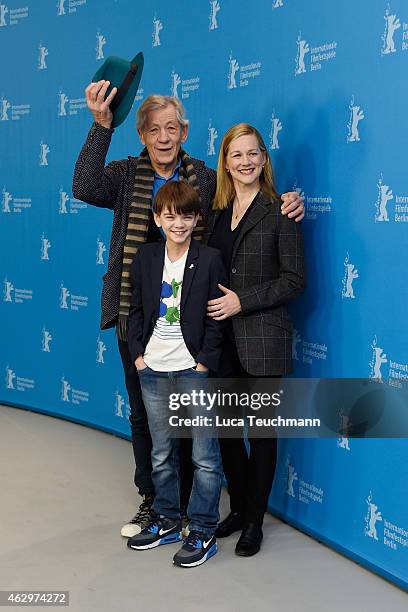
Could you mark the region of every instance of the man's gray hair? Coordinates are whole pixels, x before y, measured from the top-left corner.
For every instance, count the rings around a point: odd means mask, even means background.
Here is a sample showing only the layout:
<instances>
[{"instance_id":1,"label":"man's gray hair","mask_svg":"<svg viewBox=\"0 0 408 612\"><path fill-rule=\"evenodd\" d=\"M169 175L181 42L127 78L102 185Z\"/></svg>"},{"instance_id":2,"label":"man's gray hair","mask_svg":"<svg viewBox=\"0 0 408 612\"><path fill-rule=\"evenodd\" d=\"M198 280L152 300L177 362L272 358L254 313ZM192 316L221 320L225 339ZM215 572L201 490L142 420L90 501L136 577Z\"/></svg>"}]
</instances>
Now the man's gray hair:
<instances>
[{"instance_id":1,"label":"man's gray hair","mask_svg":"<svg viewBox=\"0 0 408 612\"><path fill-rule=\"evenodd\" d=\"M141 133L145 132L149 113L153 111L166 108L171 105L175 107L178 122L182 128L187 127L189 122L186 118L186 112L184 107L178 98L171 96L155 95L148 96L138 108L136 126Z\"/></svg>"}]
</instances>

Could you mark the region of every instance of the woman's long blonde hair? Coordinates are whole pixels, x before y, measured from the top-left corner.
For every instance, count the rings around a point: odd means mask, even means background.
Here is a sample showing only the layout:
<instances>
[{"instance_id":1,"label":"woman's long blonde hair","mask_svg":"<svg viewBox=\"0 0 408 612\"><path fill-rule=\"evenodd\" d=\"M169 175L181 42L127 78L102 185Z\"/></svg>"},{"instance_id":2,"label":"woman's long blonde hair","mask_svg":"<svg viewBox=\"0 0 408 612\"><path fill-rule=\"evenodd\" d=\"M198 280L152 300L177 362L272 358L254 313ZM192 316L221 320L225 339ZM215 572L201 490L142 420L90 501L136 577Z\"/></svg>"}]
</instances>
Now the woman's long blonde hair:
<instances>
[{"instance_id":1,"label":"woman's long blonde hair","mask_svg":"<svg viewBox=\"0 0 408 612\"><path fill-rule=\"evenodd\" d=\"M259 179L261 191L267 196L273 199L280 199L275 188L272 165L267 149L261 135L256 128L246 123L240 123L228 129L223 138L221 144L218 158L217 173L217 186L213 204L213 209L225 209L235 196L235 188L231 176L226 170L226 159L231 142L237 138L244 135L255 135L258 141L260 150L264 153L265 159L265 163Z\"/></svg>"}]
</instances>

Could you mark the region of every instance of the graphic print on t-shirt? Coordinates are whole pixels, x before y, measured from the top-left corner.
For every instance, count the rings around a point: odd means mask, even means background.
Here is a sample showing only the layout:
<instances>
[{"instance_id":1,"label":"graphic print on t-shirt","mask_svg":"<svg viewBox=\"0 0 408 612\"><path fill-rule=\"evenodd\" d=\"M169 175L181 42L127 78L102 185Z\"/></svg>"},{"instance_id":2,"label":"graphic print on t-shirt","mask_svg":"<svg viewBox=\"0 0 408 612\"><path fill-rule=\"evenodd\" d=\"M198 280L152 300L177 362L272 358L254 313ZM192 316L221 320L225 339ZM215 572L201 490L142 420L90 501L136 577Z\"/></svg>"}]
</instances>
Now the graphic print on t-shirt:
<instances>
[{"instance_id":1,"label":"graphic print on t-shirt","mask_svg":"<svg viewBox=\"0 0 408 612\"><path fill-rule=\"evenodd\" d=\"M178 295L182 282L178 282L173 278L170 284L165 281L162 282L162 287L161 291L159 313L159 317L164 317L167 322L171 324L180 321L180 314L179 309L176 305L168 306L163 300L163 298L168 298L172 297L177 300Z\"/></svg>"},{"instance_id":2,"label":"graphic print on t-shirt","mask_svg":"<svg viewBox=\"0 0 408 612\"><path fill-rule=\"evenodd\" d=\"M181 327L181 301L183 277L187 255L187 251L181 258L174 262L170 261L166 249L160 295L160 301L158 305L158 317L151 337L147 345L144 357L145 362L151 369L161 371L175 371L193 367L197 364L185 345Z\"/></svg>"}]
</instances>

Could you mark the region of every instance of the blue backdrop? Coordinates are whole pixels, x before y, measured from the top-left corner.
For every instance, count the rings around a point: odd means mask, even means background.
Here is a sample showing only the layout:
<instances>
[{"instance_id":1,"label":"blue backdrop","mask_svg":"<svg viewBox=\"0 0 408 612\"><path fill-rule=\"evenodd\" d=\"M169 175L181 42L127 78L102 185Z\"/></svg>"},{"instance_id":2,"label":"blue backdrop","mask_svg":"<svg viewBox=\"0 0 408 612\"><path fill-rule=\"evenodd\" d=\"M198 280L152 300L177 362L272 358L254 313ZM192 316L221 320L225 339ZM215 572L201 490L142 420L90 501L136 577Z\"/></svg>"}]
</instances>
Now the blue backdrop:
<instances>
[{"instance_id":1,"label":"blue backdrop","mask_svg":"<svg viewBox=\"0 0 408 612\"><path fill-rule=\"evenodd\" d=\"M293 352L299 377L371 377L397 387L407 378L406 314L407 286L406 282L408 198L404 152L407 139L408 6L404 0L344 0L335 3L322 0L259 0L254 3L212 0L137 3L125 0L0 0L0 51L2 62L0 101L1 281L3 285L0 307L2 334L0 400L90 423L127 437L129 433L127 398L113 332L98 331L101 277L106 268L112 213L90 207L72 198L71 185L74 163L92 121L84 100L84 88L108 54L131 59L140 49L145 53L145 68L135 105L149 93L175 94L183 101L192 124L186 150L215 167L219 143L226 128L239 121L251 122L261 130L269 146L280 191L297 189L305 195L306 218L303 224L308 260L308 290L296 306ZM408 584L407 444L402 440L282 440L271 508L287 520L327 542L403 586ZM132 113L113 137L108 159L123 158L140 150Z\"/></svg>"}]
</instances>

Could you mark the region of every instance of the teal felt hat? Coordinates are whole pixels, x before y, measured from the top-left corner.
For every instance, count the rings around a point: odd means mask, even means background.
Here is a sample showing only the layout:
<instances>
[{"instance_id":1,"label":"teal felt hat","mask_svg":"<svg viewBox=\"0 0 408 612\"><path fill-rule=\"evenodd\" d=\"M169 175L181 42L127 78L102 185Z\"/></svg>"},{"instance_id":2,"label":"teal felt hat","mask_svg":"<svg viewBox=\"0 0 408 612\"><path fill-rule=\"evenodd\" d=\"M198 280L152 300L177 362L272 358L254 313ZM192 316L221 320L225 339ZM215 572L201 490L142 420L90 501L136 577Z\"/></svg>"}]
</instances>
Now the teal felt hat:
<instances>
[{"instance_id":1,"label":"teal felt hat","mask_svg":"<svg viewBox=\"0 0 408 612\"><path fill-rule=\"evenodd\" d=\"M135 98L142 74L144 63L144 57L142 52L140 52L130 61L118 57L112 56L108 57L92 78L92 82L97 82L101 80L110 80L110 85L105 96L108 96L114 87L119 88L110 105L113 116L112 128L118 127L126 118L130 111Z\"/></svg>"}]
</instances>

